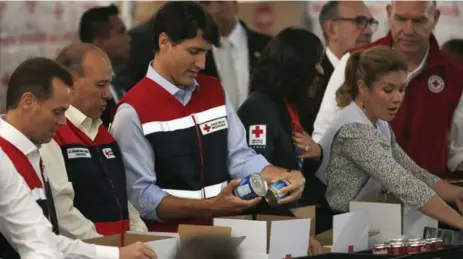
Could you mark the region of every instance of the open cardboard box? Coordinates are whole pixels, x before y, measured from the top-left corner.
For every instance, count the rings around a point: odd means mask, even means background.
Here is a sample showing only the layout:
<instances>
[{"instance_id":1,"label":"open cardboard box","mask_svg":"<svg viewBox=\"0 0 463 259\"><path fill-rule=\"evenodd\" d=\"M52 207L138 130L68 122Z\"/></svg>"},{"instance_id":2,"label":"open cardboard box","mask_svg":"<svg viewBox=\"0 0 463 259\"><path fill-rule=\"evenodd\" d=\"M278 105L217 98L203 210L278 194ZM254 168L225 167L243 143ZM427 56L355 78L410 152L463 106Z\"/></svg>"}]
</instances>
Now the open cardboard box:
<instances>
[{"instance_id":1,"label":"open cardboard box","mask_svg":"<svg viewBox=\"0 0 463 259\"><path fill-rule=\"evenodd\" d=\"M368 213L364 211L357 211L355 212L346 213L333 216L333 228L317 235L316 238L321 244L324 252L328 253L332 252L341 253L357 252L367 250L368 248L368 238L379 233L369 231Z\"/></svg>"},{"instance_id":2,"label":"open cardboard box","mask_svg":"<svg viewBox=\"0 0 463 259\"><path fill-rule=\"evenodd\" d=\"M231 228L227 227L199 226L189 225L179 225L178 233L172 233L150 232L146 233L128 232L124 233L123 245L121 242L121 235L115 235L90 239L84 240L87 243L99 245L120 247L129 245L139 241L144 243L155 251L159 259L170 259L176 252L181 242L189 238L200 235L220 235L231 236Z\"/></svg>"},{"instance_id":3,"label":"open cardboard box","mask_svg":"<svg viewBox=\"0 0 463 259\"><path fill-rule=\"evenodd\" d=\"M411 209L409 206L403 204L398 198L390 194L381 198L377 197L371 197L363 199L359 201L350 201L350 211L355 211L364 210L368 212L368 218L371 231L380 232L380 234L375 236L370 239L369 247L377 243L383 243L393 238L404 237L423 237L425 227L438 227L438 221L425 215L419 211Z\"/></svg>"},{"instance_id":4,"label":"open cardboard box","mask_svg":"<svg viewBox=\"0 0 463 259\"><path fill-rule=\"evenodd\" d=\"M247 237L239 247L242 254L243 258L263 258L278 259L291 257L306 256L308 251L310 233L316 230L312 226L315 216L315 206L310 206L291 210L296 217L287 217L267 215L257 215L254 221L252 215L244 215L232 217L214 218L214 226L231 227L233 237L242 236Z\"/></svg>"}]
</instances>

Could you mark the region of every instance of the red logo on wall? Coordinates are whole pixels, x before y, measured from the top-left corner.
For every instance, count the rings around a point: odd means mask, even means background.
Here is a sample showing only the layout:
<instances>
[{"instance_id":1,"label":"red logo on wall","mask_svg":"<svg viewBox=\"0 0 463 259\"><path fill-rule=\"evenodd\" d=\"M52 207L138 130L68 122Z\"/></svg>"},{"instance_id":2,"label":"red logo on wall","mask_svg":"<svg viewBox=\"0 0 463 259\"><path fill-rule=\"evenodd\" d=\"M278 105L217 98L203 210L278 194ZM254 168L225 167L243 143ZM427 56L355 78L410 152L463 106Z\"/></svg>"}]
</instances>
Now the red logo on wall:
<instances>
[{"instance_id":1,"label":"red logo on wall","mask_svg":"<svg viewBox=\"0 0 463 259\"><path fill-rule=\"evenodd\" d=\"M54 10L54 14L56 18L60 20L64 11L60 3L59 2L55 4Z\"/></svg>"},{"instance_id":2,"label":"red logo on wall","mask_svg":"<svg viewBox=\"0 0 463 259\"><path fill-rule=\"evenodd\" d=\"M255 26L260 32L268 34L272 34L272 28L276 19L275 11L274 10L273 6L267 3L258 3L255 9L255 13L254 20Z\"/></svg>"}]
</instances>

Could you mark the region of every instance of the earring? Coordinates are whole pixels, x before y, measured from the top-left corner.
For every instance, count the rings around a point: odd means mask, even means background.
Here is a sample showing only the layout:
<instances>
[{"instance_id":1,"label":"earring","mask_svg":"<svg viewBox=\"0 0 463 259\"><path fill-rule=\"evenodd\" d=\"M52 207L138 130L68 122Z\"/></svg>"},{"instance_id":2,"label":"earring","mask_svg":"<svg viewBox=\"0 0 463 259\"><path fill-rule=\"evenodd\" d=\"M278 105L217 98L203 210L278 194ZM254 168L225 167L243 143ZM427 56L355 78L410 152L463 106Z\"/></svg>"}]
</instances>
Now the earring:
<instances>
[{"instance_id":1,"label":"earring","mask_svg":"<svg viewBox=\"0 0 463 259\"><path fill-rule=\"evenodd\" d=\"M361 105L364 112L365 114L367 112L366 108L365 101L362 100L362 104Z\"/></svg>"}]
</instances>

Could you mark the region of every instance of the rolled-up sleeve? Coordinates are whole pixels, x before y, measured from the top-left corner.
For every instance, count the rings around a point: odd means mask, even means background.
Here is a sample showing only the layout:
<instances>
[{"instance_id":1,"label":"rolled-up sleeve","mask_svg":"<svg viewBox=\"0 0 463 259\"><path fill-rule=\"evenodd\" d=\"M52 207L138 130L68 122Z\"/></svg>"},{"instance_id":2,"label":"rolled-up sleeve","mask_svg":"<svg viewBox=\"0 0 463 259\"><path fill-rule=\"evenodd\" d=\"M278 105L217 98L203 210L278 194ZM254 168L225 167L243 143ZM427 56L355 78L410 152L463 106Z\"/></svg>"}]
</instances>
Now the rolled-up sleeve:
<instances>
[{"instance_id":1,"label":"rolled-up sleeve","mask_svg":"<svg viewBox=\"0 0 463 259\"><path fill-rule=\"evenodd\" d=\"M141 124L138 116L133 107L125 103L118 107L110 131L116 140L121 150L123 156L125 168L127 184L127 188L130 201L140 213L141 218L160 221L156 212L157 207L168 194L156 185L156 174L154 168L155 161L152 148L144 136Z\"/></svg>"},{"instance_id":2,"label":"rolled-up sleeve","mask_svg":"<svg viewBox=\"0 0 463 259\"><path fill-rule=\"evenodd\" d=\"M251 148L247 145L246 138L246 131L235 110L232 105L227 93L225 91L226 107L229 128L228 131L228 163L230 176L233 178L243 178L253 173L261 172L266 166L270 165L268 161L263 156L258 154Z\"/></svg>"},{"instance_id":3,"label":"rolled-up sleeve","mask_svg":"<svg viewBox=\"0 0 463 259\"><path fill-rule=\"evenodd\" d=\"M424 182L402 167L395 159L390 149L391 145L383 141L374 128L368 125L362 124L350 124L342 127L339 132L338 136L341 146L343 155L355 163L357 167L377 181L388 190L397 196L400 200L414 209L418 209L424 206L436 193Z\"/></svg>"},{"instance_id":4,"label":"rolled-up sleeve","mask_svg":"<svg viewBox=\"0 0 463 259\"><path fill-rule=\"evenodd\" d=\"M450 171L463 170L463 167L457 168L463 164L463 94L455 111L450 133L448 146L449 152L448 163L448 167Z\"/></svg>"},{"instance_id":5,"label":"rolled-up sleeve","mask_svg":"<svg viewBox=\"0 0 463 259\"><path fill-rule=\"evenodd\" d=\"M336 117L339 111L336 100L336 92L339 87L344 83L345 79L345 71L348 60L350 56L350 53L346 53L341 59L337 65L332 75L326 88L322 102L314 124L314 130L312 136L313 140L319 143L323 136L326 131L330 126L332 122Z\"/></svg>"}]
</instances>

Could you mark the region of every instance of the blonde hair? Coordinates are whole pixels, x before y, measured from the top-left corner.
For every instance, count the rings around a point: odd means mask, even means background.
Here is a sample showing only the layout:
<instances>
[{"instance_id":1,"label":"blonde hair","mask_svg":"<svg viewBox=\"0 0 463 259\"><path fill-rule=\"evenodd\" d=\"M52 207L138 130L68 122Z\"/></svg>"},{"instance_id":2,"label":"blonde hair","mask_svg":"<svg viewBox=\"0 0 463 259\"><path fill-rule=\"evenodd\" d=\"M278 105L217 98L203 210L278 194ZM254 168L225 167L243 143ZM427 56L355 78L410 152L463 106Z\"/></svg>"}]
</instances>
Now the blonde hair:
<instances>
[{"instance_id":1,"label":"blonde hair","mask_svg":"<svg viewBox=\"0 0 463 259\"><path fill-rule=\"evenodd\" d=\"M387 73L401 71L407 72L408 68L406 60L399 54L391 48L387 46L376 46L365 50L360 50L353 53L348 60L345 72L345 80L342 86L336 91L336 97L337 105L341 108L348 106L357 96L359 91L358 88L358 81L362 81L370 88L374 82Z\"/></svg>"}]
</instances>

